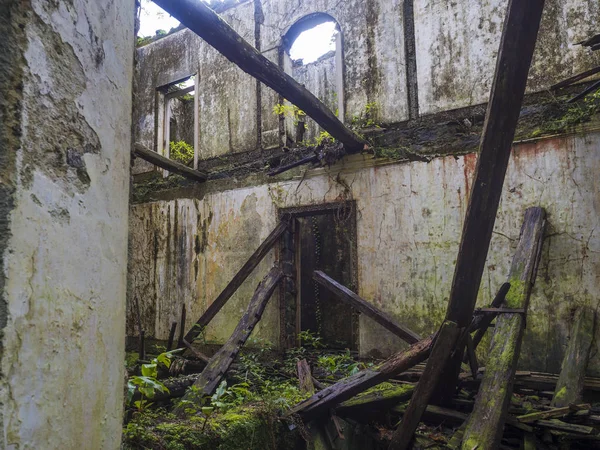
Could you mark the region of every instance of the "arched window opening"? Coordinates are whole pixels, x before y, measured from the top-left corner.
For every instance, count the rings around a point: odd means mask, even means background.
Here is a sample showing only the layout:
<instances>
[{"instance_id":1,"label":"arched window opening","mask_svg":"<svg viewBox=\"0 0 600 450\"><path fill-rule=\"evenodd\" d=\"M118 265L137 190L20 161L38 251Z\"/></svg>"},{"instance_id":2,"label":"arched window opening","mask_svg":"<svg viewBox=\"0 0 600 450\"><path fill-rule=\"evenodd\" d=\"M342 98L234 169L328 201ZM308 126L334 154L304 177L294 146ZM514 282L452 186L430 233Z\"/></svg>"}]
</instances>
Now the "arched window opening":
<instances>
[{"instance_id":1,"label":"arched window opening","mask_svg":"<svg viewBox=\"0 0 600 450\"><path fill-rule=\"evenodd\" d=\"M339 28L334 21L328 21L301 32L292 44L289 51L290 56L295 65L310 64L326 56L333 56L336 50L336 43L339 32Z\"/></svg>"},{"instance_id":2,"label":"arched window opening","mask_svg":"<svg viewBox=\"0 0 600 450\"><path fill-rule=\"evenodd\" d=\"M340 25L332 16L324 13L314 13L302 18L291 26L282 39L283 69L324 103L336 115L343 120L344 114L343 55L343 38ZM290 145L290 141L300 145L311 145L323 138L323 130L312 120L301 114L291 114L285 120L285 134L281 136L283 145ZM285 109L294 110L292 105L287 104Z\"/></svg>"}]
</instances>

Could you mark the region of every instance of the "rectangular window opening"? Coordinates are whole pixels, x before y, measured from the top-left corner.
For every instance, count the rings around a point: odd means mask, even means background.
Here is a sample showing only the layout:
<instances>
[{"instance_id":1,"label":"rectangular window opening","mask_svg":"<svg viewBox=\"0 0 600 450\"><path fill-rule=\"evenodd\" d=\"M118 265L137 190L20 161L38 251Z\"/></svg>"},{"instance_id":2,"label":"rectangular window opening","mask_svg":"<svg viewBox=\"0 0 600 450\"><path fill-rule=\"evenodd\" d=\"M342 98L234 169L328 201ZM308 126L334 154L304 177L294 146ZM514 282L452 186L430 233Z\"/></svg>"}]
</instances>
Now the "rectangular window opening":
<instances>
[{"instance_id":1,"label":"rectangular window opening","mask_svg":"<svg viewBox=\"0 0 600 450\"><path fill-rule=\"evenodd\" d=\"M195 169L198 163L198 98L196 94L198 85L196 75L191 76L157 88L158 102L157 150L159 154ZM164 171L164 177L168 176L168 171Z\"/></svg>"}]
</instances>

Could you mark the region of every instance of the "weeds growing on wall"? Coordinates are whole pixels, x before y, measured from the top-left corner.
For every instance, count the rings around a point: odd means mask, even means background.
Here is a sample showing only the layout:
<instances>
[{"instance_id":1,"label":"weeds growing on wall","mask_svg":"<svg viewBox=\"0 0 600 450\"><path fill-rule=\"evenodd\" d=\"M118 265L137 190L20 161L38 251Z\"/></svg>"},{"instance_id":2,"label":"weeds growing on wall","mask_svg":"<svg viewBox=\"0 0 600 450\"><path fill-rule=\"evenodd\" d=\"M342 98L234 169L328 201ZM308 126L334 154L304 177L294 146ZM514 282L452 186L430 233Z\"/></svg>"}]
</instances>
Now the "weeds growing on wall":
<instances>
[{"instance_id":1,"label":"weeds growing on wall","mask_svg":"<svg viewBox=\"0 0 600 450\"><path fill-rule=\"evenodd\" d=\"M180 162L183 164L187 165L193 160L194 156L194 148L190 145L184 141L176 141L178 142L170 141L170 159Z\"/></svg>"}]
</instances>

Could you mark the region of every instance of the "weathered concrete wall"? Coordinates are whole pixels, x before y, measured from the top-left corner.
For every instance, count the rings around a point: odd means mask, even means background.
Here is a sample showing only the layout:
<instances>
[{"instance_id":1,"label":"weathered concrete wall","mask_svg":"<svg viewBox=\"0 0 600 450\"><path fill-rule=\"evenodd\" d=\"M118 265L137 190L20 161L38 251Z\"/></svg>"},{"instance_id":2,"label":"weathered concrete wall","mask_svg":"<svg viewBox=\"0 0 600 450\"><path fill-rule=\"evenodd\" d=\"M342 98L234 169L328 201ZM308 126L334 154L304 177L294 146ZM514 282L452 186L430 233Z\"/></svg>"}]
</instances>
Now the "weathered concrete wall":
<instances>
[{"instance_id":1,"label":"weathered concrete wall","mask_svg":"<svg viewBox=\"0 0 600 450\"><path fill-rule=\"evenodd\" d=\"M171 108L171 120L175 120L175 133L170 135L170 140L175 142L180 141L184 141L193 147L194 143L194 99L181 100L179 99L173 99L175 100L170 102Z\"/></svg>"},{"instance_id":2,"label":"weathered concrete wall","mask_svg":"<svg viewBox=\"0 0 600 450\"><path fill-rule=\"evenodd\" d=\"M133 290L144 303L145 326L159 338L166 339L170 321L175 319L181 301L185 301L192 312L188 325L201 314L276 223L278 208L354 199L357 207L359 294L421 334L433 332L444 316L476 158L475 153L464 156L446 156L432 161L370 167L369 158L356 156L330 169L311 170L305 178L269 184L259 178L253 187L230 189L207 183L206 194L193 198L133 205L130 225L133 245L131 271ZM534 289L525 342L521 359L523 367L557 372L568 333L571 311L577 304L588 303L596 309L600 290L600 182L596 175L600 170L600 132L549 139L516 145L512 156L479 298L479 305L488 303L507 276L525 208L536 205L547 208L549 223L537 284ZM274 260L271 254L209 328L208 335L210 341L224 341L232 331L256 285ZM364 316L360 323L360 350L363 355L386 355L404 344ZM277 344L279 330L278 300L275 296L255 336ZM590 367L591 373L600 374L600 358L595 357Z\"/></svg>"},{"instance_id":3,"label":"weathered concrete wall","mask_svg":"<svg viewBox=\"0 0 600 450\"><path fill-rule=\"evenodd\" d=\"M301 19L315 13L326 13L339 24L342 40L344 92L340 94L344 102L343 114L347 123L371 106L371 119L380 123L397 123L409 119L409 109L418 111L422 115L484 103L489 93L506 8L508 0L460 1L416 0L404 2L397 0L345 1L329 0L256 0L242 3L224 12L222 18L273 62L280 64L279 49L288 30ZM225 154L283 145L287 140L281 133L278 119L273 113L273 106L279 102L279 96L264 86L258 91L256 82L188 30L183 30L139 49L138 92L134 116L137 129L135 139L153 149L155 138L156 88L194 73L200 74L200 158L207 158ZM540 92L556 82L600 63L600 56L575 44L593 34L600 7L598 2L583 2L575 0L547 0L528 87L528 92ZM329 70L307 70L300 81L321 98L329 98L338 88L328 80ZM416 76L407 81L407 66L411 60L416 66ZM409 105L408 85L416 92L419 104ZM406 9L414 11L414 20L404 16ZM414 34L406 25L406 21L414 25ZM416 49L413 57L405 47ZM148 170L140 164L135 172ZM309 134L314 134L317 127L312 127Z\"/></svg>"},{"instance_id":4,"label":"weathered concrete wall","mask_svg":"<svg viewBox=\"0 0 600 450\"><path fill-rule=\"evenodd\" d=\"M461 0L450 2L434 0L415 0L415 38L417 59L419 106L421 113L426 114L478 104L487 101L493 77L497 53L508 0L491 0L479 1ZM576 0L547 0L545 6L528 84L528 92L542 91L555 83L600 63L600 56L575 44L595 34L597 18L600 13L600 4L596 2L584 2Z\"/></svg>"},{"instance_id":5,"label":"weathered concrete wall","mask_svg":"<svg viewBox=\"0 0 600 450\"><path fill-rule=\"evenodd\" d=\"M338 92L336 58L334 53L327 57L306 65L297 66L293 68L293 77L315 95L335 113L338 108L338 96L343 95L343 92ZM304 140L308 142L313 142L320 132L320 127L311 119L305 116L306 128ZM296 140L296 129L292 126L292 138Z\"/></svg>"},{"instance_id":6,"label":"weathered concrete wall","mask_svg":"<svg viewBox=\"0 0 600 450\"><path fill-rule=\"evenodd\" d=\"M0 323L2 330L0 393L0 447L6 449L117 449L120 445L123 388L124 326L126 278L132 71L134 34L134 2L79 0L61 2L0 0L0 29L3 39L0 51Z\"/></svg>"}]
</instances>

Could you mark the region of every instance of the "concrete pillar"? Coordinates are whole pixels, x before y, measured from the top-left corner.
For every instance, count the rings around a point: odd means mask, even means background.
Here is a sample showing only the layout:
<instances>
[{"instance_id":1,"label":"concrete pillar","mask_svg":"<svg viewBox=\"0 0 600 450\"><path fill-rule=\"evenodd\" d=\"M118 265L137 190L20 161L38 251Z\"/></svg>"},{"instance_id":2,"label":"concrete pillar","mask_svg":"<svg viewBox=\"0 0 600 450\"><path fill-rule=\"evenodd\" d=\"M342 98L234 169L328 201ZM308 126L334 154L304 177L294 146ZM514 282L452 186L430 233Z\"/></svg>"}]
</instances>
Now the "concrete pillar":
<instances>
[{"instance_id":1,"label":"concrete pillar","mask_svg":"<svg viewBox=\"0 0 600 450\"><path fill-rule=\"evenodd\" d=\"M0 195L0 449L118 449L120 444L122 409L130 148L132 67L134 47L134 0L0 0Z\"/></svg>"}]
</instances>

